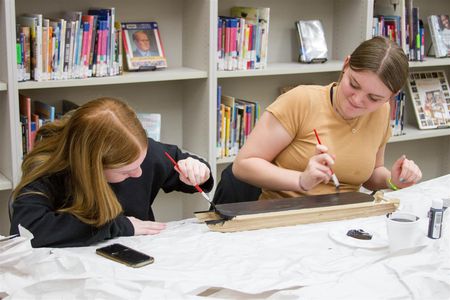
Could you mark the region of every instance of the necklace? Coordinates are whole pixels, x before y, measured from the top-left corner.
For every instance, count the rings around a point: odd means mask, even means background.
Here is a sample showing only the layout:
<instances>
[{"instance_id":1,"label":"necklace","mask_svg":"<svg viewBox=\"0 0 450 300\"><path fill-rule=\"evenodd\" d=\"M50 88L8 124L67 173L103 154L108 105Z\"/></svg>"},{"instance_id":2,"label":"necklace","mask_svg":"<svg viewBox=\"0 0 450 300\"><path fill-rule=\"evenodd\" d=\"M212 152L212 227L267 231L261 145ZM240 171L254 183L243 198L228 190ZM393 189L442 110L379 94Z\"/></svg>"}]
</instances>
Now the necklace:
<instances>
[{"instance_id":1,"label":"necklace","mask_svg":"<svg viewBox=\"0 0 450 300\"><path fill-rule=\"evenodd\" d=\"M346 119L340 114L333 100L333 90L335 86L336 85L332 85L332 86L330 89L330 98L333 110L344 120L346 124L350 127L352 134L355 134L358 130L357 126L359 119L359 117L352 119L348 120ZM337 88L336 86L336 105L337 105L338 86Z\"/></svg>"}]
</instances>

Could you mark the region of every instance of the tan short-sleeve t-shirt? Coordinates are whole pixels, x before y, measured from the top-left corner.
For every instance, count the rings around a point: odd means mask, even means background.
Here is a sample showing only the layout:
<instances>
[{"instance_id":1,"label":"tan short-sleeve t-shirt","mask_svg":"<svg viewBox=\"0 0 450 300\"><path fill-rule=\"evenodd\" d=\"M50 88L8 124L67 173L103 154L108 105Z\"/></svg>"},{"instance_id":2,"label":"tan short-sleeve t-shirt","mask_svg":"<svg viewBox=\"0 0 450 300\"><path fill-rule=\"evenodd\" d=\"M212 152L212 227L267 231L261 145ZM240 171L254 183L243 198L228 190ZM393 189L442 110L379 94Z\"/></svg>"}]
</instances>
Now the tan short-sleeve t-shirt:
<instances>
[{"instance_id":1,"label":"tan short-sleeve t-shirt","mask_svg":"<svg viewBox=\"0 0 450 300\"><path fill-rule=\"evenodd\" d=\"M333 169L339 179L341 192L357 191L363 183L369 179L375 167L376 155L381 146L386 144L391 135L389 119L389 103L385 104L377 110L373 112L352 120L344 120L333 108L330 96L330 90L335 83L325 86L319 86L311 85L299 86L282 95L266 109L274 115L294 140L274 159L273 163L279 167L301 171L305 170L309 160L315 153L315 149L317 142L313 129L318 131L321 142L328 147L330 153L336 156L335 163ZM265 199L298 197L304 195L312 195L334 193L336 189L331 181L327 184L320 184L304 194L291 191L271 191L263 189L260 199Z\"/></svg>"}]
</instances>

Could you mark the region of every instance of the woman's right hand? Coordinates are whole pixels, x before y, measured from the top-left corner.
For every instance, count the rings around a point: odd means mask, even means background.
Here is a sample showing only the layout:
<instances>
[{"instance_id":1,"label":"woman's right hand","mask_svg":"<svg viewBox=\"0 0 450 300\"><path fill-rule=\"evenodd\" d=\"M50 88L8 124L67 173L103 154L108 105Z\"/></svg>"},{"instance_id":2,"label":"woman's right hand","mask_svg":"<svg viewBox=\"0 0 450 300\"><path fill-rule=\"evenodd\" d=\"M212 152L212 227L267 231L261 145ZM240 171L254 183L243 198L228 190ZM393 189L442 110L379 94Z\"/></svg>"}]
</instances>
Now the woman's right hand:
<instances>
[{"instance_id":1,"label":"woman's right hand","mask_svg":"<svg viewBox=\"0 0 450 300\"><path fill-rule=\"evenodd\" d=\"M299 187L304 191L310 190L317 185L322 182L327 184L331 178L332 172L331 167L334 163L334 157L327 153L328 149L325 145L317 144L316 149L316 154L312 157L310 159L306 168L301 175L299 181Z\"/></svg>"},{"instance_id":2,"label":"woman's right hand","mask_svg":"<svg viewBox=\"0 0 450 300\"><path fill-rule=\"evenodd\" d=\"M134 228L134 235L151 235L160 233L160 232L166 228L166 224L164 223L149 221L145 221L138 219L134 217L127 217L130 221L132 224Z\"/></svg>"}]
</instances>

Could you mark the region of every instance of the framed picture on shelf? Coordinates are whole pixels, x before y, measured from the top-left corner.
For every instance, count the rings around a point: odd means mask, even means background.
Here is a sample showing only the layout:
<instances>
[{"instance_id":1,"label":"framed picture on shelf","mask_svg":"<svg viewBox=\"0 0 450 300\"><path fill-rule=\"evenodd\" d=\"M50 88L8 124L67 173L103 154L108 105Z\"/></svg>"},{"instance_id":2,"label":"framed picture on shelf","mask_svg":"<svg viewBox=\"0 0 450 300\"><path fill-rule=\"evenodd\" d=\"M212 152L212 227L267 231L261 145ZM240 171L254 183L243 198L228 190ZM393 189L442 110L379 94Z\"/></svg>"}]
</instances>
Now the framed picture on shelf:
<instances>
[{"instance_id":1,"label":"framed picture on shelf","mask_svg":"<svg viewBox=\"0 0 450 300\"><path fill-rule=\"evenodd\" d=\"M160 141L161 123L161 114L157 113L137 113L137 116L147 134L147 137L149 137L156 141Z\"/></svg>"},{"instance_id":2,"label":"framed picture on shelf","mask_svg":"<svg viewBox=\"0 0 450 300\"><path fill-rule=\"evenodd\" d=\"M429 71L411 72L409 77L408 86L415 113L418 123L419 129L429 129L450 127L450 91L449 86L445 72L442 70L437 70L433 71Z\"/></svg>"},{"instance_id":3,"label":"framed picture on shelf","mask_svg":"<svg viewBox=\"0 0 450 300\"><path fill-rule=\"evenodd\" d=\"M428 21L432 43L434 49L434 53L436 57L443 57L450 56L450 19L449 15L431 15L427 17Z\"/></svg>"},{"instance_id":4,"label":"framed picture on shelf","mask_svg":"<svg viewBox=\"0 0 450 300\"><path fill-rule=\"evenodd\" d=\"M167 63L161 38L157 22L127 22L122 24L122 35L125 56L126 58L126 66L128 71L140 71L153 70L167 67Z\"/></svg>"},{"instance_id":5,"label":"framed picture on shelf","mask_svg":"<svg viewBox=\"0 0 450 300\"><path fill-rule=\"evenodd\" d=\"M322 23L320 20L300 20L295 23L297 30L299 45L299 54L298 61L307 63L318 62L322 63L327 61L328 51Z\"/></svg>"}]
</instances>

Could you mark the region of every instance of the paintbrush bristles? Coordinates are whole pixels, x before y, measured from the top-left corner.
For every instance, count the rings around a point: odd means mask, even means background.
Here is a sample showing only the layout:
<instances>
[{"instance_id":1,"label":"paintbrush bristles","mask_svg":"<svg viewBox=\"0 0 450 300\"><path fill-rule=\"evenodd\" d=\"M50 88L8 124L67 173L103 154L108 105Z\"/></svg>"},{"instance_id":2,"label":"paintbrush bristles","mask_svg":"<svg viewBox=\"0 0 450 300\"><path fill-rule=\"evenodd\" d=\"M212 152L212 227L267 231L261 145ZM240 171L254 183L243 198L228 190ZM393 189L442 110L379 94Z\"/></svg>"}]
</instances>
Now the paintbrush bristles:
<instances>
[{"instance_id":1,"label":"paintbrush bristles","mask_svg":"<svg viewBox=\"0 0 450 300\"><path fill-rule=\"evenodd\" d=\"M336 188L336 190L339 190L340 184L338 180L336 175L335 174L334 172L331 177L334 184Z\"/></svg>"}]
</instances>

